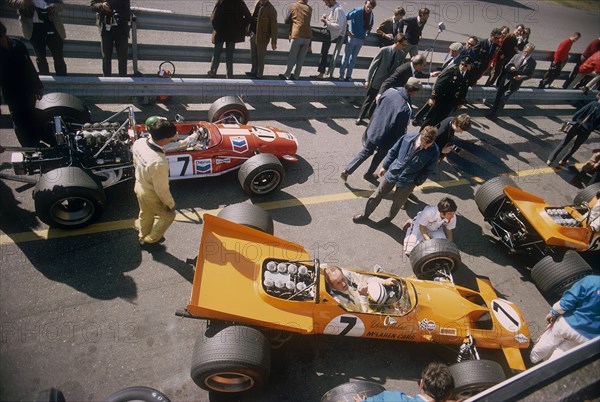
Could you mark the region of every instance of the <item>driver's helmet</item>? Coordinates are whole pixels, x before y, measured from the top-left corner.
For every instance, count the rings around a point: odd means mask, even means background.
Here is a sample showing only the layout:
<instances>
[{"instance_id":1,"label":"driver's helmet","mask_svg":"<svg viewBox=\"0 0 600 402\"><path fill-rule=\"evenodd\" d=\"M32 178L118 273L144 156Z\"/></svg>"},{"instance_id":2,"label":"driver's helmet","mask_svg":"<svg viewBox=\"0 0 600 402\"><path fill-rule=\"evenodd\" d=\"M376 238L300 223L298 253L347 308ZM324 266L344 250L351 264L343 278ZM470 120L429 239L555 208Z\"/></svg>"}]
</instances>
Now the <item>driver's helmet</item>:
<instances>
[{"instance_id":1,"label":"driver's helmet","mask_svg":"<svg viewBox=\"0 0 600 402\"><path fill-rule=\"evenodd\" d=\"M145 122L146 130L149 131L150 131L150 127L160 120L168 120L164 117L154 115L147 118Z\"/></svg>"},{"instance_id":2,"label":"driver's helmet","mask_svg":"<svg viewBox=\"0 0 600 402\"><path fill-rule=\"evenodd\" d=\"M368 285L368 296L370 305L375 309L380 308L385 306L389 296L387 291L384 285L380 283L376 282L370 282Z\"/></svg>"}]
</instances>

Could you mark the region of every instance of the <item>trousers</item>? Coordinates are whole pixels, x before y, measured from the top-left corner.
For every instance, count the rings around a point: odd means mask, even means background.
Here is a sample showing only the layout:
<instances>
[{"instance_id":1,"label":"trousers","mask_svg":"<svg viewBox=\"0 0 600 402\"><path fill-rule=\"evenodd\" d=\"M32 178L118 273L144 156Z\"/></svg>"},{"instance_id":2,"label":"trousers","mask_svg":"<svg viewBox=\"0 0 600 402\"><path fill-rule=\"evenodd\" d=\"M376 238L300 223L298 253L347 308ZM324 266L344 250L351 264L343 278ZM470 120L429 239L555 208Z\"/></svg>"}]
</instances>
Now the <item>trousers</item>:
<instances>
[{"instance_id":1,"label":"trousers","mask_svg":"<svg viewBox=\"0 0 600 402\"><path fill-rule=\"evenodd\" d=\"M373 211L377 208L384 196L391 192L396 186L396 189L393 195L392 202L387 218L390 220L394 218L397 214L415 188L415 184L411 183L412 184L395 185L397 184L388 181L384 177L377 189L369 198L365 207L364 216L369 217Z\"/></svg>"},{"instance_id":2,"label":"trousers","mask_svg":"<svg viewBox=\"0 0 600 402\"><path fill-rule=\"evenodd\" d=\"M565 319L561 316L555 321L553 325L544 332L533 348L530 355L530 359L532 363L537 363L543 360L555 359L569 350L587 341L588 338L580 334L568 325Z\"/></svg>"},{"instance_id":3,"label":"trousers","mask_svg":"<svg viewBox=\"0 0 600 402\"><path fill-rule=\"evenodd\" d=\"M139 238L144 240L147 243L154 243L160 240L174 220L176 215L175 212L170 210L159 198L154 192L145 191L140 185L136 184L134 189L140 209L139 218L140 223Z\"/></svg>"}]
</instances>

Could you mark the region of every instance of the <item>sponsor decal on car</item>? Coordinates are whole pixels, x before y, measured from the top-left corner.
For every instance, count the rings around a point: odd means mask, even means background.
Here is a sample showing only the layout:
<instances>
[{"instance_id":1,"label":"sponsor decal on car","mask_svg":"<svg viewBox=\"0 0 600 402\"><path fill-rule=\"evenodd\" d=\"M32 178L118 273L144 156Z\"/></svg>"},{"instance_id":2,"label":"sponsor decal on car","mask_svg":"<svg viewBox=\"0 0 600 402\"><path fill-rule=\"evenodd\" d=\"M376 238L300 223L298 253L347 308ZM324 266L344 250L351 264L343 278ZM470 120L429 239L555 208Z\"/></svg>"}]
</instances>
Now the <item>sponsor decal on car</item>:
<instances>
[{"instance_id":1,"label":"sponsor decal on car","mask_svg":"<svg viewBox=\"0 0 600 402\"><path fill-rule=\"evenodd\" d=\"M419 322L419 329L422 330L426 330L429 332L434 332L437 327L436 323L434 321L430 321L430 320L426 318Z\"/></svg>"},{"instance_id":2,"label":"sponsor decal on car","mask_svg":"<svg viewBox=\"0 0 600 402\"><path fill-rule=\"evenodd\" d=\"M200 160L196 160L195 163L195 169L197 174L207 174L212 173L212 161L209 159L202 159Z\"/></svg>"},{"instance_id":3,"label":"sponsor decal on car","mask_svg":"<svg viewBox=\"0 0 600 402\"><path fill-rule=\"evenodd\" d=\"M218 164L227 164L231 163L231 158L227 157L222 157L224 158L217 158L216 157L215 162L218 166Z\"/></svg>"},{"instance_id":4,"label":"sponsor decal on car","mask_svg":"<svg viewBox=\"0 0 600 402\"><path fill-rule=\"evenodd\" d=\"M247 152L249 148L248 143L246 137L231 137L230 139L232 146L232 148L233 152L242 154L243 153Z\"/></svg>"}]
</instances>

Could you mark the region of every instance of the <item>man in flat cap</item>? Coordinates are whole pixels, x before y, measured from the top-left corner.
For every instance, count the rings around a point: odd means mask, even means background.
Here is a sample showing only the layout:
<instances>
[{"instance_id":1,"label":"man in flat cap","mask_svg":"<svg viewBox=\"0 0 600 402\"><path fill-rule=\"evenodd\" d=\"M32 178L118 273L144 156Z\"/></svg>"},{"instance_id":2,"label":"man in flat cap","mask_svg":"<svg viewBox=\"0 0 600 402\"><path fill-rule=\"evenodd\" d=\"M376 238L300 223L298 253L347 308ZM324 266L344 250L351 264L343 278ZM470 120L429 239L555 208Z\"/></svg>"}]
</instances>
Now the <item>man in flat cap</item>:
<instances>
[{"instance_id":1,"label":"man in flat cap","mask_svg":"<svg viewBox=\"0 0 600 402\"><path fill-rule=\"evenodd\" d=\"M448 53L444 62L441 67L441 70L443 70L447 67L453 63L454 59L460 54L463 49L463 45L459 42L453 42L449 47L449 53Z\"/></svg>"},{"instance_id":2,"label":"man in flat cap","mask_svg":"<svg viewBox=\"0 0 600 402\"><path fill-rule=\"evenodd\" d=\"M469 86L466 76L473 63L472 58L466 56L461 59L460 64L450 67L443 71L437 80L433 88L430 99L427 102L419 111L415 117L413 125L424 127L427 126L435 126L454 111L466 103L466 96Z\"/></svg>"}]
</instances>

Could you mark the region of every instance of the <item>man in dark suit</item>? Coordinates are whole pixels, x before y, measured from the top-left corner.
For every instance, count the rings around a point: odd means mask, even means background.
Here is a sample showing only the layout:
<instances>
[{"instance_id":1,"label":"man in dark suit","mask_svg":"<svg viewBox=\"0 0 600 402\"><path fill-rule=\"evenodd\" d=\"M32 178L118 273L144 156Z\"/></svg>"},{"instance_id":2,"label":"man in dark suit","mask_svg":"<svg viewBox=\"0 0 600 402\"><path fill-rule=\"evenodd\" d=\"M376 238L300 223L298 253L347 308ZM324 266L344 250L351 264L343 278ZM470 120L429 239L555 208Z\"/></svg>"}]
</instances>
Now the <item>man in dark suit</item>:
<instances>
[{"instance_id":1,"label":"man in dark suit","mask_svg":"<svg viewBox=\"0 0 600 402\"><path fill-rule=\"evenodd\" d=\"M502 36L500 28L494 28L491 32L489 38L478 43L473 50L475 57L473 65L468 74L468 78L469 86L474 86L487 70L491 63L499 42L501 40Z\"/></svg>"},{"instance_id":2,"label":"man in dark suit","mask_svg":"<svg viewBox=\"0 0 600 402\"><path fill-rule=\"evenodd\" d=\"M417 114L412 125L429 126L435 126L451 113L466 103L466 96L469 86L467 79L467 74L474 61L466 55L461 61L459 65L450 67L443 71L435 83L430 98Z\"/></svg>"},{"instance_id":3,"label":"man in dark suit","mask_svg":"<svg viewBox=\"0 0 600 402\"><path fill-rule=\"evenodd\" d=\"M405 16L406 12L403 7L399 6L394 10L394 16L384 20L377 28L376 33L381 36L380 47L389 46L394 43L394 39L397 34L402 32L399 28L401 19Z\"/></svg>"},{"instance_id":4,"label":"man in dark suit","mask_svg":"<svg viewBox=\"0 0 600 402\"><path fill-rule=\"evenodd\" d=\"M392 87L400 88L404 86L410 77L421 78L437 77L441 72L426 73L422 72L426 63L426 58L422 53L411 58L410 62L401 64L381 85L378 93L376 97L377 104L380 96L388 89Z\"/></svg>"},{"instance_id":5,"label":"man in dark suit","mask_svg":"<svg viewBox=\"0 0 600 402\"><path fill-rule=\"evenodd\" d=\"M367 88L367 93L356 122L357 125L363 124L363 117L371 118L375 106L375 99L384 80L388 78L393 71L401 64L405 57L403 50L407 43L403 33L397 34L393 45L381 48L378 53L372 61L368 71L365 87Z\"/></svg>"},{"instance_id":6,"label":"man in dark suit","mask_svg":"<svg viewBox=\"0 0 600 402\"><path fill-rule=\"evenodd\" d=\"M490 112L487 116L490 120L496 120L498 112L502 111L509 98L514 92L518 90L524 81L532 77L536 66L536 61L530 56L535 48L532 43L528 43L522 52L515 55L506 65L503 72L499 78L497 86L498 89L495 100Z\"/></svg>"},{"instance_id":7,"label":"man in dark suit","mask_svg":"<svg viewBox=\"0 0 600 402\"><path fill-rule=\"evenodd\" d=\"M429 17L430 11L428 8L421 8L418 13L417 17L404 18L400 22L400 31L405 33L407 39L409 44L405 50L412 57L418 55L418 44L421 37L423 29Z\"/></svg>"}]
</instances>

